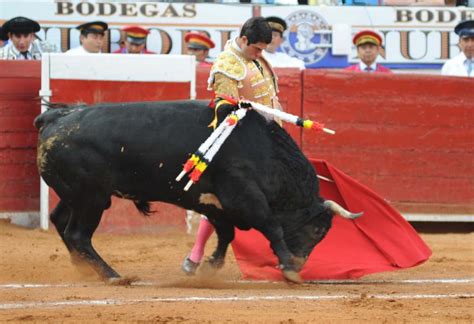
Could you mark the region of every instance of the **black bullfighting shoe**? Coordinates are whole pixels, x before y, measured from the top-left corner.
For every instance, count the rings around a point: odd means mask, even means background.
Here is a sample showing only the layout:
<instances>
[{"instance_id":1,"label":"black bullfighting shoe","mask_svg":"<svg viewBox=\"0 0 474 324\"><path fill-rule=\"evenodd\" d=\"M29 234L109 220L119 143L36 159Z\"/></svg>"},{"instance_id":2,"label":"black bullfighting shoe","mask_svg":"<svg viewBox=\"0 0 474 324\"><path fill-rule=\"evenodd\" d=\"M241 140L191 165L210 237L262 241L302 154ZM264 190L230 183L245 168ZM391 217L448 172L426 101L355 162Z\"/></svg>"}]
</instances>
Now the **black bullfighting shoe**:
<instances>
[{"instance_id":1,"label":"black bullfighting shoe","mask_svg":"<svg viewBox=\"0 0 474 324\"><path fill-rule=\"evenodd\" d=\"M200 264L201 263L197 263L193 262L188 256L184 259L182 266L182 271L188 275L194 275L196 271Z\"/></svg>"}]
</instances>

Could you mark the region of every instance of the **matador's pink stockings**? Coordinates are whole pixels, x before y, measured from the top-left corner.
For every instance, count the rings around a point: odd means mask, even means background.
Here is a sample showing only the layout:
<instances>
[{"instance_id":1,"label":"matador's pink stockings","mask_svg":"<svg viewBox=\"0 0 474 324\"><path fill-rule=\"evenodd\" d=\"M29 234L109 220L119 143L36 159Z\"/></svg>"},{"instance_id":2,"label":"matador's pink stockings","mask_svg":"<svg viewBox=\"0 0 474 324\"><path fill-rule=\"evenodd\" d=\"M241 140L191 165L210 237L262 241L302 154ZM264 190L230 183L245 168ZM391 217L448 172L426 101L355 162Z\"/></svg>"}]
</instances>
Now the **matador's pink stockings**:
<instances>
[{"instance_id":1,"label":"matador's pink stockings","mask_svg":"<svg viewBox=\"0 0 474 324\"><path fill-rule=\"evenodd\" d=\"M189 256L190 260L196 263L200 263L204 253L204 249L207 241L211 235L214 231L214 228L210 222L205 217L201 217L194 245Z\"/></svg>"}]
</instances>

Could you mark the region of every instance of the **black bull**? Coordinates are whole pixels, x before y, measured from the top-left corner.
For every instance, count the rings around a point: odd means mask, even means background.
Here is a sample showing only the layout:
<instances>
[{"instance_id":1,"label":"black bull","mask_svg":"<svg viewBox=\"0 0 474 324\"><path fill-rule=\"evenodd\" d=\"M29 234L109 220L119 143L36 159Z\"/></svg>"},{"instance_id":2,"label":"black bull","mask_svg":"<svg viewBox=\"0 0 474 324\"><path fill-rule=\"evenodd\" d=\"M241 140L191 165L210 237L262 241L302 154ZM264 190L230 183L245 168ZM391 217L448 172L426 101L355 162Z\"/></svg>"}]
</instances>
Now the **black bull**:
<instances>
[{"instance_id":1,"label":"black bull","mask_svg":"<svg viewBox=\"0 0 474 324\"><path fill-rule=\"evenodd\" d=\"M40 174L49 186L53 188L61 200L49 216L75 262L89 263L105 280L120 281L120 276L100 257L91 244L92 236L100 221L103 211L110 207L112 195L132 200L142 213L148 214L150 201L163 201L206 215L215 227L218 238L217 247L208 261L213 268L222 267L228 246L234 237L234 227L245 230L254 228L262 233L269 241L285 277L289 280L297 282L301 280L298 273L316 244L322 240L330 228L334 211L349 219L359 215L349 213L333 202L323 200L319 195L319 186L316 174L312 166L288 134L274 122L269 122L255 111L250 111L227 140L197 184L193 185L188 192L182 190L188 179L178 183L175 179L180 172L185 161L212 132L207 126L214 117L214 111L201 101L178 101L172 102L110 104L50 109L36 118L35 125L40 131L37 162ZM234 107L228 105L219 109L219 121Z\"/></svg>"}]
</instances>

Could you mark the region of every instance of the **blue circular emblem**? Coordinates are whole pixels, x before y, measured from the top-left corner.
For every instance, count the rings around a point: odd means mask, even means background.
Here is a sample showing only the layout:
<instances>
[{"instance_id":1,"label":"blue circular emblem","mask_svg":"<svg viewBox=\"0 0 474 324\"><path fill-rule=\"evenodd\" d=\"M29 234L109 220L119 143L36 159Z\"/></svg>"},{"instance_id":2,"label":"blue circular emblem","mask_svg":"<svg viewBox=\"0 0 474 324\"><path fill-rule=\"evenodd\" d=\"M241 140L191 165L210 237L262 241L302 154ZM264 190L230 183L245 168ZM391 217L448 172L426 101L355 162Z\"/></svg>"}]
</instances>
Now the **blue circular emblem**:
<instances>
[{"instance_id":1,"label":"blue circular emblem","mask_svg":"<svg viewBox=\"0 0 474 324\"><path fill-rule=\"evenodd\" d=\"M319 61L326 56L331 46L331 35L329 25L325 19L320 15L312 11L301 10L293 13L285 19L289 27L285 32L284 35L285 40L281 46L282 51L291 56L296 57L305 62L305 65L310 65Z\"/></svg>"}]
</instances>

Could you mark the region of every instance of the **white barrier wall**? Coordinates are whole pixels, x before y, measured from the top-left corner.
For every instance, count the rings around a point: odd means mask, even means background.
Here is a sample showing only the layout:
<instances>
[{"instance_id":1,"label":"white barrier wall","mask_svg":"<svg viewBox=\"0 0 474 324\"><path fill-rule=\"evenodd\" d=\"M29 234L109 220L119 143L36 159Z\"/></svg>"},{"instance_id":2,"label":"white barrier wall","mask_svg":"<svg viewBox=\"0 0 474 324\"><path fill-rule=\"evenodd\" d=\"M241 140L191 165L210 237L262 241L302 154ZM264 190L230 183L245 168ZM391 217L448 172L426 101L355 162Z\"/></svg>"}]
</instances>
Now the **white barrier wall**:
<instances>
[{"instance_id":1,"label":"white barrier wall","mask_svg":"<svg viewBox=\"0 0 474 324\"><path fill-rule=\"evenodd\" d=\"M96 81L96 88L101 87L101 82L107 84L113 81L118 88L119 83L126 89L130 89L129 93L115 94L118 101L146 100L138 92L132 90L134 83L144 89L143 82L149 83L148 87L153 93L148 98L158 100L160 95L156 90L165 83L172 85L176 94L176 99L196 99L196 62L194 56L182 55L132 55L110 54L78 55L54 54L48 54L43 57L41 69L42 74L40 95L42 99L42 111L46 111L47 103L60 96L61 101L70 102L83 101L82 92L87 91L80 87L71 89L70 84L82 81L89 83ZM49 199L49 189L45 182L41 180L40 203L40 225L42 229L48 229ZM189 92L183 94L182 90ZM94 95L89 96L96 99Z\"/></svg>"}]
</instances>

